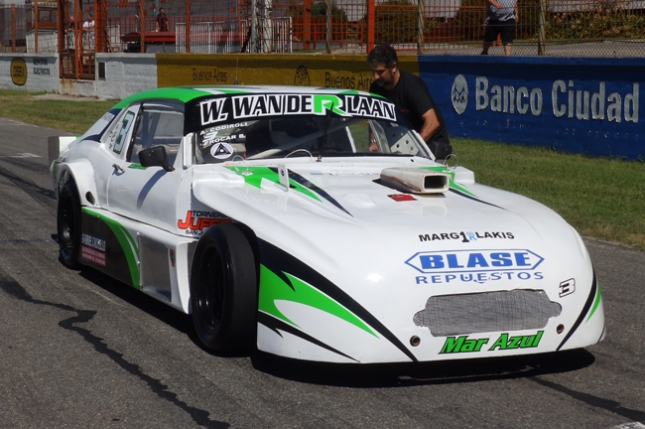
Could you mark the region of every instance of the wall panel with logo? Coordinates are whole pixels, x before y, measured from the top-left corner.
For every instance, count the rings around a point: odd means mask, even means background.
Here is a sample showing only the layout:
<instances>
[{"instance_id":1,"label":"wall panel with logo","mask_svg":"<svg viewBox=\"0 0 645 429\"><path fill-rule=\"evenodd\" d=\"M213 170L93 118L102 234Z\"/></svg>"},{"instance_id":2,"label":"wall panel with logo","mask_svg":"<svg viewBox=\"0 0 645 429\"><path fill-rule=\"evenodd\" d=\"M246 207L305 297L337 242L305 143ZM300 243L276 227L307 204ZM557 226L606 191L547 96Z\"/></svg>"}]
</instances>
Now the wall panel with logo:
<instances>
[{"instance_id":1,"label":"wall panel with logo","mask_svg":"<svg viewBox=\"0 0 645 429\"><path fill-rule=\"evenodd\" d=\"M419 60L419 74L425 80L435 101L439 105L446 120L450 135L509 143L543 146L570 153L585 153L597 156L625 157L631 159L645 158L645 120L640 113L640 87L645 81L645 59L553 58L421 56Z\"/></svg>"},{"instance_id":2,"label":"wall panel with logo","mask_svg":"<svg viewBox=\"0 0 645 429\"><path fill-rule=\"evenodd\" d=\"M366 61L366 55L259 54L221 54L211 55L189 54L157 54L158 80L158 87L181 85L291 85L342 88L367 91L372 81L372 75ZM402 68L413 73L418 74L417 59L413 55L400 58Z\"/></svg>"},{"instance_id":3,"label":"wall panel with logo","mask_svg":"<svg viewBox=\"0 0 645 429\"><path fill-rule=\"evenodd\" d=\"M60 85L58 69L58 56L55 54L26 54L18 53L16 54L0 54L0 88L33 92L58 92Z\"/></svg>"}]
</instances>

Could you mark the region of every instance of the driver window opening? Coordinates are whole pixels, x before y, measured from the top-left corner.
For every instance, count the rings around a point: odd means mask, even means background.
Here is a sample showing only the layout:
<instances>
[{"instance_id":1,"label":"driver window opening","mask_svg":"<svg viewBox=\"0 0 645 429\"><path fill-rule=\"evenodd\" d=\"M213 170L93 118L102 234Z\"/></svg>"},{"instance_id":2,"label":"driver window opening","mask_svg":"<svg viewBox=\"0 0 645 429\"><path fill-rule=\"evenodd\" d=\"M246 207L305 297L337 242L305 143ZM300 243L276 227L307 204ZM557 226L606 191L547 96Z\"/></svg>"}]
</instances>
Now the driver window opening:
<instances>
[{"instance_id":1,"label":"driver window opening","mask_svg":"<svg viewBox=\"0 0 645 429\"><path fill-rule=\"evenodd\" d=\"M182 112L158 106L144 106L137 121L128 161L134 163L140 163L139 154L141 150L148 149L158 146L163 146L167 153L169 165L173 165L177 155L183 135L184 123L184 116Z\"/></svg>"}]
</instances>

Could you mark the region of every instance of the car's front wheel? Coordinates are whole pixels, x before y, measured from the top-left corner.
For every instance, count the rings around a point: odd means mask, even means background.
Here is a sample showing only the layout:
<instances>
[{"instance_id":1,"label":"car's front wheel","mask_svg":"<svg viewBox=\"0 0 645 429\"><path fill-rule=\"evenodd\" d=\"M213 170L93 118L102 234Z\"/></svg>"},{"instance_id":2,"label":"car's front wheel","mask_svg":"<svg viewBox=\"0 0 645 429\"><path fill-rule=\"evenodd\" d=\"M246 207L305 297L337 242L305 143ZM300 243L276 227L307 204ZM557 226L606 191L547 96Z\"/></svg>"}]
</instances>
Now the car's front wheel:
<instances>
[{"instance_id":1,"label":"car's front wheel","mask_svg":"<svg viewBox=\"0 0 645 429\"><path fill-rule=\"evenodd\" d=\"M254 255L250 244L240 229L233 225L219 225L208 228L202 235L196 247L191 271L190 298L192 317L198 337L207 348L217 351L230 352L251 352L257 347L257 325L258 291Z\"/></svg>"},{"instance_id":2,"label":"car's front wheel","mask_svg":"<svg viewBox=\"0 0 645 429\"><path fill-rule=\"evenodd\" d=\"M57 230L59 245L59 253L61 262L65 265L70 268L76 269L80 267L79 261L81 245L81 206L77 187L73 180L69 180L63 186L59 193L57 215Z\"/></svg>"}]
</instances>

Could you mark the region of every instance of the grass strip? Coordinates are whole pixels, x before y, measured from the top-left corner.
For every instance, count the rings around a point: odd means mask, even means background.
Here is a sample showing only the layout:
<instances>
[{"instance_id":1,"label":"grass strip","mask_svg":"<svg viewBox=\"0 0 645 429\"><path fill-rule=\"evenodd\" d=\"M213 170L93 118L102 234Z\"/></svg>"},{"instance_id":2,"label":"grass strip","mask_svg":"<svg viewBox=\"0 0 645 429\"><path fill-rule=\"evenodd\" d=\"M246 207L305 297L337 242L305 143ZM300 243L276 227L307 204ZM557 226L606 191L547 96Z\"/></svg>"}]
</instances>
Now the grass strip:
<instances>
[{"instance_id":1,"label":"grass strip","mask_svg":"<svg viewBox=\"0 0 645 429\"><path fill-rule=\"evenodd\" d=\"M454 150L458 156L459 164L474 171L479 183L521 194L540 202L556 211L583 235L625 244L645 251L645 199L643 195L643 183L645 179L645 162L627 162L617 159L595 158L581 155L558 153L547 149L463 139L452 139Z\"/></svg>"},{"instance_id":2,"label":"grass strip","mask_svg":"<svg viewBox=\"0 0 645 429\"><path fill-rule=\"evenodd\" d=\"M77 101L46 99L41 99L37 96L45 94L30 93L23 91L0 90L0 116L36 125L53 128L79 134L85 132L99 118L117 102L91 99L84 99L84 101Z\"/></svg>"}]
</instances>

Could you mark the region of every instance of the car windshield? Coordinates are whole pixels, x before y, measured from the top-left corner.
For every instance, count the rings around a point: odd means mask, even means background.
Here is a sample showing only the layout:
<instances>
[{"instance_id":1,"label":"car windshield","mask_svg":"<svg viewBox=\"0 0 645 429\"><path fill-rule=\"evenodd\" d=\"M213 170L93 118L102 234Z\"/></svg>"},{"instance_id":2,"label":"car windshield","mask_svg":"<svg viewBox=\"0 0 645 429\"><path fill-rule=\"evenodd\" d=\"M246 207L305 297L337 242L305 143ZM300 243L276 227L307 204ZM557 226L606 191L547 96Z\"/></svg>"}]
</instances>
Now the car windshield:
<instances>
[{"instance_id":1,"label":"car windshield","mask_svg":"<svg viewBox=\"0 0 645 429\"><path fill-rule=\"evenodd\" d=\"M206 164L247 159L257 159L280 158L298 156L364 156L380 154L430 157L428 149L415 133L398 117L396 121L380 118L371 118L359 116L342 116L329 112L323 115L318 114L296 115L232 121L204 127L195 134L194 145L195 163Z\"/></svg>"}]
</instances>

